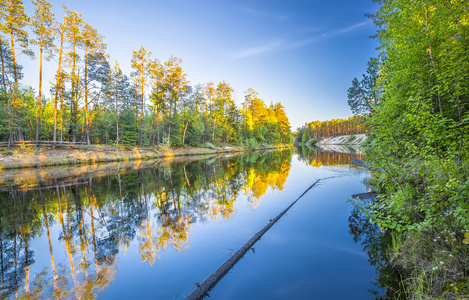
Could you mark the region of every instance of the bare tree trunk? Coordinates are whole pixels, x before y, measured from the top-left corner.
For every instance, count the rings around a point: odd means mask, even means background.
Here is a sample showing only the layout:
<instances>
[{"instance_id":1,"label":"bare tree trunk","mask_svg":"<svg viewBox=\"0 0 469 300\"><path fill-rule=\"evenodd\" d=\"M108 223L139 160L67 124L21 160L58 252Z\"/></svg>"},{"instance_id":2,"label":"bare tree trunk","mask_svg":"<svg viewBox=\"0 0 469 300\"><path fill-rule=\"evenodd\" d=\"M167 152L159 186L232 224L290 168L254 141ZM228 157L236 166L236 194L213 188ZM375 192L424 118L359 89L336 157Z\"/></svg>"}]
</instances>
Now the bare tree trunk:
<instances>
[{"instance_id":1,"label":"bare tree trunk","mask_svg":"<svg viewBox=\"0 0 469 300\"><path fill-rule=\"evenodd\" d=\"M157 144L159 145L160 138L159 137L159 112L160 112L158 108L157 112L156 123L156 128ZM153 146L155 143L155 136L153 136Z\"/></svg>"},{"instance_id":2,"label":"bare tree trunk","mask_svg":"<svg viewBox=\"0 0 469 300\"><path fill-rule=\"evenodd\" d=\"M116 78L116 144L118 147L119 143L119 132L118 115L118 81ZM119 183L120 185L120 180Z\"/></svg>"},{"instance_id":3,"label":"bare tree trunk","mask_svg":"<svg viewBox=\"0 0 469 300\"><path fill-rule=\"evenodd\" d=\"M87 145L91 144L90 143L89 131L89 127L88 104L89 106L88 99L88 81L87 83L88 75L88 69L87 71L88 59L87 55L88 50L88 46L85 42L85 49L84 56L85 60L84 62L85 64L84 69L84 74L85 94L85 136Z\"/></svg>"},{"instance_id":4,"label":"bare tree trunk","mask_svg":"<svg viewBox=\"0 0 469 300\"><path fill-rule=\"evenodd\" d=\"M56 77L56 84L55 95L54 104L53 115L54 121L53 138L53 142L57 142L57 108L59 91L61 80L61 72L62 54L63 50L64 32L65 14L64 16L64 20L62 24L61 33L61 39L59 52L59 56L58 67ZM53 148L55 148L57 144L53 143Z\"/></svg>"},{"instance_id":5,"label":"bare tree trunk","mask_svg":"<svg viewBox=\"0 0 469 300\"><path fill-rule=\"evenodd\" d=\"M214 143L215 130L216 122L216 117L215 115L213 129L212 139L212 143Z\"/></svg>"},{"instance_id":6,"label":"bare tree trunk","mask_svg":"<svg viewBox=\"0 0 469 300\"><path fill-rule=\"evenodd\" d=\"M6 101L6 105L7 119L9 134L8 143L8 147L10 147L13 140L12 132L11 127L10 105L9 97L7 94L7 90L6 81L7 79L5 75L5 63L4 59L3 50L2 40L0 37L0 56L2 67L2 80L3 84L4 94ZM11 86L9 83L10 87L10 94L11 92Z\"/></svg>"},{"instance_id":7,"label":"bare tree trunk","mask_svg":"<svg viewBox=\"0 0 469 300\"><path fill-rule=\"evenodd\" d=\"M189 120L187 120L186 125L184 129L182 142L183 146L185 142L185 137L187 128L188 126Z\"/></svg>"},{"instance_id":8,"label":"bare tree trunk","mask_svg":"<svg viewBox=\"0 0 469 300\"><path fill-rule=\"evenodd\" d=\"M39 86L38 105L37 109L36 126L36 133L35 140L39 142L39 137L40 117L41 110L42 102L41 104L42 98L42 65L43 59L42 61L43 55L43 33L41 33L40 38L40 57L39 61L40 63L39 82ZM39 143L36 144L39 145Z\"/></svg>"},{"instance_id":9,"label":"bare tree trunk","mask_svg":"<svg viewBox=\"0 0 469 300\"><path fill-rule=\"evenodd\" d=\"M156 104L157 106L156 101L153 107L152 114L152 119L150 129L148 144L148 146L154 146L154 137L152 140L153 130L153 125L155 120L155 116Z\"/></svg>"}]
</instances>

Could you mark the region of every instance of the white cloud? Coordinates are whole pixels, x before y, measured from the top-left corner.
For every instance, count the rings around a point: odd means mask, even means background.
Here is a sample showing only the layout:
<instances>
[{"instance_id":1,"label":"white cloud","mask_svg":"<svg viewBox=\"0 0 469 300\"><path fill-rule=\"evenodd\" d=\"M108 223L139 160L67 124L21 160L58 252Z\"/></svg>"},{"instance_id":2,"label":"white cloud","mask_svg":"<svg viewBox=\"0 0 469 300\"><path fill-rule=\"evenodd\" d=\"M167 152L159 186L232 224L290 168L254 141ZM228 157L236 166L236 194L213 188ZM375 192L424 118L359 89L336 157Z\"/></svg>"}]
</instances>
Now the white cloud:
<instances>
[{"instance_id":1,"label":"white cloud","mask_svg":"<svg viewBox=\"0 0 469 300\"><path fill-rule=\"evenodd\" d=\"M267 44L259 46L249 48L241 50L236 53L234 58L236 59L240 59L255 55L257 55L273 51L281 48L284 44L284 42L280 40L276 40Z\"/></svg>"},{"instance_id":2,"label":"white cloud","mask_svg":"<svg viewBox=\"0 0 469 300\"><path fill-rule=\"evenodd\" d=\"M241 59L255 55L259 55L270 52L284 50L289 50L299 48L305 46L309 44L323 40L329 37L333 37L347 34L356 30L366 25L371 24L371 21L365 21L345 27L321 33L314 36L310 37L300 40L288 42L280 39L273 41L264 45L257 46L240 50L234 55L234 59Z\"/></svg>"},{"instance_id":3,"label":"white cloud","mask_svg":"<svg viewBox=\"0 0 469 300\"><path fill-rule=\"evenodd\" d=\"M332 37L346 34L350 32L352 32L366 25L371 24L371 21L364 21L366 22L362 22L345 27L326 32L324 32L318 35L301 40L300 41L292 42L288 48L293 49L301 47L326 38L328 37Z\"/></svg>"}]
</instances>

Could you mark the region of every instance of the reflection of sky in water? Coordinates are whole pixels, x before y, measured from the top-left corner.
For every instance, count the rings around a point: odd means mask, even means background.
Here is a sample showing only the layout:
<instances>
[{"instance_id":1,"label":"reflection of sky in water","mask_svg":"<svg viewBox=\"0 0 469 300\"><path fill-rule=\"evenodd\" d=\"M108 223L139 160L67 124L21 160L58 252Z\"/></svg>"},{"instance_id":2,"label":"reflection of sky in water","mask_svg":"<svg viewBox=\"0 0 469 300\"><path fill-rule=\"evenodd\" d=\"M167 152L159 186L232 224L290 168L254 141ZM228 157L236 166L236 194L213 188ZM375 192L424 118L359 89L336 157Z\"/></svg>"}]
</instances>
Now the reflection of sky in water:
<instances>
[{"instance_id":1,"label":"reflection of sky in water","mask_svg":"<svg viewBox=\"0 0 469 300\"><path fill-rule=\"evenodd\" d=\"M362 251L362 246L353 242L348 231L348 217L350 213L350 205L346 201L354 191L363 191L364 187L361 182L366 174L353 173L323 181L306 194L284 217L265 234L260 243L255 245L255 254L251 253L237 264L229 274L217 286L210 294L215 299L375 299L368 291L376 275L374 268L370 267L367 254ZM343 174L346 168L340 168Z\"/></svg>"},{"instance_id":2,"label":"reflection of sky in water","mask_svg":"<svg viewBox=\"0 0 469 300\"><path fill-rule=\"evenodd\" d=\"M96 294L100 298L138 298L183 299L195 289L194 282L202 282L254 234L294 200L317 179L328 177L310 191L255 245L256 253L250 252L219 284L212 292L214 299L281 298L289 294L296 298L319 298L333 291L347 291L347 295L360 299L372 296L367 291L375 275L359 245L354 244L348 232L347 222L351 205L345 202L352 194L365 191L362 181L367 172L343 164L347 159L343 155L291 156L290 150L265 154L242 155L227 159L194 162L189 164L159 164L155 167L109 174L98 177L81 178L64 187L59 184L66 179L53 181L62 195L58 202L56 187L26 192L1 192L3 216L2 235L3 294L12 298L32 294L53 297L89 298ZM316 165L321 158L321 166ZM341 282L339 290L336 283Z\"/></svg>"}]
</instances>

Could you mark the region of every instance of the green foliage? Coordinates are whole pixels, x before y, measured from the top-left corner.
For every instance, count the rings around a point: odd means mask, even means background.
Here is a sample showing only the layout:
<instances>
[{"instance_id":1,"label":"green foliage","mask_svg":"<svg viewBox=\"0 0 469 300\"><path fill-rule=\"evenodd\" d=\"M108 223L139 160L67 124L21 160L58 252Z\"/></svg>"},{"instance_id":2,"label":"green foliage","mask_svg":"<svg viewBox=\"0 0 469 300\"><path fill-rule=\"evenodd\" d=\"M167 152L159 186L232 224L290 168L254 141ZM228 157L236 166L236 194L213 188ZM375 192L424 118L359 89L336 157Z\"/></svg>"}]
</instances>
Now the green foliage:
<instances>
[{"instance_id":1,"label":"green foliage","mask_svg":"<svg viewBox=\"0 0 469 300\"><path fill-rule=\"evenodd\" d=\"M245 145L248 147L257 147L259 144L255 138L253 137L251 138L250 138L245 141Z\"/></svg>"},{"instance_id":2,"label":"green foliage","mask_svg":"<svg viewBox=\"0 0 469 300\"><path fill-rule=\"evenodd\" d=\"M201 145L205 128L204 122L200 120L193 120L195 121L189 123L187 131L187 143L192 146L197 146Z\"/></svg>"},{"instance_id":3,"label":"green foliage","mask_svg":"<svg viewBox=\"0 0 469 300\"><path fill-rule=\"evenodd\" d=\"M217 149L216 148L213 144L209 142L205 142L203 145L203 147L208 148L213 150Z\"/></svg>"},{"instance_id":4,"label":"green foliage","mask_svg":"<svg viewBox=\"0 0 469 300\"><path fill-rule=\"evenodd\" d=\"M170 122L171 126L170 144L176 146L182 146L182 132L184 124L182 122L181 118L179 114L175 114L171 120Z\"/></svg>"},{"instance_id":5,"label":"green foliage","mask_svg":"<svg viewBox=\"0 0 469 300\"><path fill-rule=\"evenodd\" d=\"M309 138L309 137L306 132L303 132L302 138L301 140L301 144L304 145L308 142Z\"/></svg>"},{"instance_id":6,"label":"green foliage","mask_svg":"<svg viewBox=\"0 0 469 300\"><path fill-rule=\"evenodd\" d=\"M138 140L138 129L136 125L135 117L135 113L133 110L129 109L125 109L120 113L119 120L119 124L121 131L121 138L123 143L125 144L132 145L136 145Z\"/></svg>"},{"instance_id":7,"label":"green foliage","mask_svg":"<svg viewBox=\"0 0 469 300\"><path fill-rule=\"evenodd\" d=\"M1 100L0 113L0 137L1 141L35 140L73 141L100 144L117 143L121 144L157 146L161 144L173 146L197 146L209 141L215 144L239 144L254 138L256 144L285 144L291 142L290 124L284 108L280 102L267 106L251 88L241 109L236 106L233 88L225 81L192 87L188 85L187 76L182 68L182 59L172 56L165 62L161 62L143 47L133 53L131 61L132 71L130 78L122 72L117 61L111 69L103 36L83 20L80 13L65 8L63 23L57 25L50 3L45 0L33 0L35 14L32 18L25 14L22 1L12 0L0 6L0 54L1 58L0 95ZM51 88L54 99L39 98L30 88L19 88L23 73L14 53L24 52L33 58L34 54L28 47L29 42L35 43L41 50L40 58L49 59L58 54L53 60L59 62L54 80L43 78L43 82L50 81L55 83ZM25 28L29 24L36 38L30 39ZM43 86L39 81L39 94Z\"/></svg>"},{"instance_id":8,"label":"green foliage","mask_svg":"<svg viewBox=\"0 0 469 300\"><path fill-rule=\"evenodd\" d=\"M380 95L380 91L376 84L378 77L379 63L377 59L370 59L366 73L360 82L357 78L353 79L352 83L352 87L349 88L347 92L348 100L348 104L353 114L358 115L363 115L368 114L374 112L375 107L379 104Z\"/></svg>"},{"instance_id":9,"label":"green foliage","mask_svg":"<svg viewBox=\"0 0 469 300\"><path fill-rule=\"evenodd\" d=\"M433 1L409 1L399 0L382 2L380 10L372 17L379 28L377 37L380 43L382 61L378 81L378 89L383 91L379 102L370 118L370 124L373 138L367 151L367 160L376 170L373 174L372 182L382 194L379 199L366 211L371 220L383 228L407 233L404 247L409 246L412 238L414 245L405 256L409 257L421 252L428 256L421 257L418 264L407 264L402 257L400 265L414 279L409 282L409 290L415 291L411 297L435 297L441 297L441 285L447 272L455 275L465 270L465 262L440 260L442 265L452 264L450 268L435 265L435 260L440 258L440 252L449 251L453 257L467 256L467 249L461 248L465 231L469 229L469 161L468 157L469 151L469 77L467 73L469 66L469 39L467 5L463 2L453 2L447 5L437 4ZM439 239L443 232L452 234L451 238ZM429 250L428 241L433 241Z\"/></svg>"}]
</instances>

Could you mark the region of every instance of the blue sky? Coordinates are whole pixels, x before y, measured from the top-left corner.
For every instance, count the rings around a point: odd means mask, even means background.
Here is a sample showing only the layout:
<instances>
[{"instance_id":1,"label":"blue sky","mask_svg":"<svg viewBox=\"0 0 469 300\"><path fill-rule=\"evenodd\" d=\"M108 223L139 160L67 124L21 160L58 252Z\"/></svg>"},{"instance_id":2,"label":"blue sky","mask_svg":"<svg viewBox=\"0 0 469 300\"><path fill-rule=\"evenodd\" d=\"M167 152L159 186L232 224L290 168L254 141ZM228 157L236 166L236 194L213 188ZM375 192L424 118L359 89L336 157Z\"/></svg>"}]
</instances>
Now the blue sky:
<instances>
[{"instance_id":1,"label":"blue sky","mask_svg":"<svg viewBox=\"0 0 469 300\"><path fill-rule=\"evenodd\" d=\"M366 62L377 55L377 42L369 37L375 33L375 26L363 15L376 11L378 6L370 0L339 0L335 1L301 0L147 0L124 1L120 0L51 0L57 20L62 18L62 1L70 9L82 13L84 20L104 35L112 65L116 59L125 73L130 74L130 61L133 50L138 50L142 45L162 62L173 55L183 59L182 67L188 75L191 84L226 81L235 89L236 102L240 104L244 99L244 91L251 87L257 90L267 104L280 101L285 107L293 130L309 121L350 117L351 113L348 107L346 92L354 77L360 78L366 69ZM37 91L38 60L32 61L23 56L19 59L25 69L24 84L33 86ZM45 81L52 80L56 67L56 62L45 63ZM29 0L24 0L25 8L28 14L32 14L33 8Z\"/></svg>"}]
</instances>

